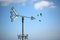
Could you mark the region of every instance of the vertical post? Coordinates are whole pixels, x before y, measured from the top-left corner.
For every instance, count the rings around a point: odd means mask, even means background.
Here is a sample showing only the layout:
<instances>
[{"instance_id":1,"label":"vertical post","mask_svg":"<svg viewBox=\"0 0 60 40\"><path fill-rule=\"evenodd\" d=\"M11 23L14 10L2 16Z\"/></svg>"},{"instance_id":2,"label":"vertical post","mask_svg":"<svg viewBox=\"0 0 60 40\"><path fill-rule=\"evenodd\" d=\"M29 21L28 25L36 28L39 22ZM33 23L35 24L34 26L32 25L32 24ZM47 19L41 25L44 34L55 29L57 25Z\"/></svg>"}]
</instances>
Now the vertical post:
<instances>
[{"instance_id":1,"label":"vertical post","mask_svg":"<svg viewBox=\"0 0 60 40\"><path fill-rule=\"evenodd\" d=\"M22 40L24 40L24 16L22 16Z\"/></svg>"}]
</instances>

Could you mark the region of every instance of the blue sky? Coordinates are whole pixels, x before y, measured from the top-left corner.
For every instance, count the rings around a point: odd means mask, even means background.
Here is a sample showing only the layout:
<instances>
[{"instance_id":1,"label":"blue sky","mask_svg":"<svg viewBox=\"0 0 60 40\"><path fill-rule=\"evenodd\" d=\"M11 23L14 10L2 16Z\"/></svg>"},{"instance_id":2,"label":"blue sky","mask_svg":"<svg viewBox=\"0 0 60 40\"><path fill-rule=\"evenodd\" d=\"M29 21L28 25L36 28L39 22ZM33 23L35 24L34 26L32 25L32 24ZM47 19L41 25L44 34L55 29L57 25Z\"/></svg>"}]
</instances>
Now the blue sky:
<instances>
[{"instance_id":1,"label":"blue sky","mask_svg":"<svg viewBox=\"0 0 60 40\"><path fill-rule=\"evenodd\" d=\"M18 40L17 35L20 34L21 34L22 29L21 31L22 25L21 20L22 22L21 17L19 17L13 22L11 22L10 17L11 6L12 7L14 7L17 13L21 15L27 16L31 17L29 16L33 16L37 19L33 20L29 19L30 18L25 18L24 23L24 32L25 36L26 34L30 35L28 36L29 40L60 40L60 0L0 0L0 36L1 34L0 39L7 40L14 40L12 39L17 40ZM42 13L42 16L39 16L38 18L37 14L39 14ZM37 21L40 20L41 20L41 22Z\"/></svg>"}]
</instances>

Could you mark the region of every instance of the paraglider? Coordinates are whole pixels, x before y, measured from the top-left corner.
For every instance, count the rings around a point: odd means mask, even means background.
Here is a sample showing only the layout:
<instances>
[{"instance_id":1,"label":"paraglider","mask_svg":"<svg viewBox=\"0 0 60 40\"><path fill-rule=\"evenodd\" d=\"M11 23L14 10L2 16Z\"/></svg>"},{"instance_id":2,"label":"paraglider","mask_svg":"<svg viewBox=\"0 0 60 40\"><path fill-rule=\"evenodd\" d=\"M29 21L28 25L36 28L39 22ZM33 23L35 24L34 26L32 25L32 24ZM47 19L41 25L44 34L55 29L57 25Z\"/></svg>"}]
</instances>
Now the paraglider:
<instances>
[{"instance_id":1,"label":"paraglider","mask_svg":"<svg viewBox=\"0 0 60 40\"><path fill-rule=\"evenodd\" d=\"M36 15L39 17L42 16L42 13ZM38 21L41 22L41 20Z\"/></svg>"}]
</instances>

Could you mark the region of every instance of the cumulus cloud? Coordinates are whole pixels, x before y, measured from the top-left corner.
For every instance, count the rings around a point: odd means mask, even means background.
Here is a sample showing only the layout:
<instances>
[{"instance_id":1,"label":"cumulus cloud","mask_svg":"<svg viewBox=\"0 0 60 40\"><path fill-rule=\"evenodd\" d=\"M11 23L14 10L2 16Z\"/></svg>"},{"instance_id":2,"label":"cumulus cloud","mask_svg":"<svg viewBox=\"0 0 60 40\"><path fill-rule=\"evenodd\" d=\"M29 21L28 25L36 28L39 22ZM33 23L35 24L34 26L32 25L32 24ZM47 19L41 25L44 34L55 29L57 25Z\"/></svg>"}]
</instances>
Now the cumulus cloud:
<instances>
[{"instance_id":1,"label":"cumulus cloud","mask_svg":"<svg viewBox=\"0 0 60 40\"><path fill-rule=\"evenodd\" d=\"M2 6L6 6L12 3L20 3L24 4L27 0L0 0L0 3Z\"/></svg>"},{"instance_id":2,"label":"cumulus cloud","mask_svg":"<svg viewBox=\"0 0 60 40\"><path fill-rule=\"evenodd\" d=\"M56 8L54 7L56 7L54 3L53 2L45 1L41 1L34 4L34 6L35 9L41 9L41 10L46 7Z\"/></svg>"}]
</instances>

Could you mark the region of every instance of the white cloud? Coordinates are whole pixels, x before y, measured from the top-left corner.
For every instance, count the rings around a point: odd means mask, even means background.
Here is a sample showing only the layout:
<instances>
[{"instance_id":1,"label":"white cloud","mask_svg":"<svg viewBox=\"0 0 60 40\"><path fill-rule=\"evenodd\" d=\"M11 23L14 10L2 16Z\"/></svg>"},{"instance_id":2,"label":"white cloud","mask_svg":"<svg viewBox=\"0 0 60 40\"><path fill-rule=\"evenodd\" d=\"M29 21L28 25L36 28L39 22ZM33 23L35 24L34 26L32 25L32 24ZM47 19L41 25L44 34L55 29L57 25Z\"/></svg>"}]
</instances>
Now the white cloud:
<instances>
[{"instance_id":1,"label":"white cloud","mask_svg":"<svg viewBox=\"0 0 60 40\"><path fill-rule=\"evenodd\" d=\"M41 10L46 7L56 8L54 7L56 7L53 2L45 1L41 1L34 4L34 6L35 9L41 9Z\"/></svg>"},{"instance_id":2,"label":"white cloud","mask_svg":"<svg viewBox=\"0 0 60 40\"><path fill-rule=\"evenodd\" d=\"M0 2L2 6L6 6L12 3L20 3L24 4L27 0L0 0Z\"/></svg>"}]
</instances>

